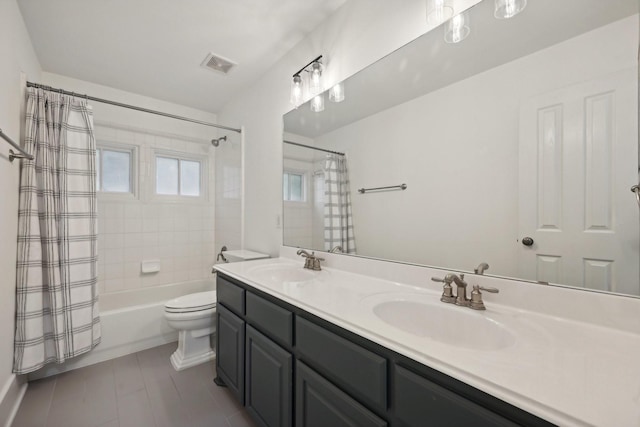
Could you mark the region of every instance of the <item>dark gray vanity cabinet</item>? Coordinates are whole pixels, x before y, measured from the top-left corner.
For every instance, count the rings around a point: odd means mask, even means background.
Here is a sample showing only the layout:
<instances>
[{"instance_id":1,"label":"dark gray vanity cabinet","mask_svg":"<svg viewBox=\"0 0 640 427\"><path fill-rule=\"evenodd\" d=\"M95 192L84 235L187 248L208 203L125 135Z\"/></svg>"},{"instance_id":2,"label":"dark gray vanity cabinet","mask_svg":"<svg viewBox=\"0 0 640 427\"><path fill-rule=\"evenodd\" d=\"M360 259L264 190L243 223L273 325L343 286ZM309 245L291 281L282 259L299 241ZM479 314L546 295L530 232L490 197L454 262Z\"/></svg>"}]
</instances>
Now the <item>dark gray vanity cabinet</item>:
<instances>
[{"instance_id":1,"label":"dark gray vanity cabinet","mask_svg":"<svg viewBox=\"0 0 640 427\"><path fill-rule=\"evenodd\" d=\"M354 399L317 373L303 363L296 361L296 398L295 419L297 427L324 427L328 426L337 427L369 426L376 427L387 427L387 422L374 414Z\"/></svg>"},{"instance_id":2,"label":"dark gray vanity cabinet","mask_svg":"<svg viewBox=\"0 0 640 427\"><path fill-rule=\"evenodd\" d=\"M393 406L400 425L409 426L431 425L442 427L452 426L451 427L471 425L475 427L514 427L518 425L442 387L411 371L400 366L395 366L393 377Z\"/></svg>"},{"instance_id":3,"label":"dark gray vanity cabinet","mask_svg":"<svg viewBox=\"0 0 640 427\"><path fill-rule=\"evenodd\" d=\"M217 364L219 377L245 406L258 425L265 427L387 427L467 427L513 427L517 426L548 427L552 424L427 366L419 363L248 285L218 273L218 310Z\"/></svg>"},{"instance_id":4,"label":"dark gray vanity cabinet","mask_svg":"<svg viewBox=\"0 0 640 427\"><path fill-rule=\"evenodd\" d=\"M283 427L290 427L292 423L292 406L293 395L292 390L293 356L251 326L246 325L246 371L245 404L248 411L260 426Z\"/></svg>"},{"instance_id":5,"label":"dark gray vanity cabinet","mask_svg":"<svg viewBox=\"0 0 640 427\"><path fill-rule=\"evenodd\" d=\"M218 321L217 344L217 384L224 383L247 409L257 424L263 427L289 427L293 425L293 357L290 351L293 338L293 313L248 291L232 280L219 275L217 282L217 315Z\"/></svg>"},{"instance_id":6,"label":"dark gray vanity cabinet","mask_svg":"<svg viewBox=\"0 0 640 427\"><path fill-rule=\"evenodd\" d=\"M233 394L244 404L244 372L245 322L222 305L218 305L216 310L217 324L217 344L216 365L218 377L225 383Z\"/></svg>"}]
</instances>

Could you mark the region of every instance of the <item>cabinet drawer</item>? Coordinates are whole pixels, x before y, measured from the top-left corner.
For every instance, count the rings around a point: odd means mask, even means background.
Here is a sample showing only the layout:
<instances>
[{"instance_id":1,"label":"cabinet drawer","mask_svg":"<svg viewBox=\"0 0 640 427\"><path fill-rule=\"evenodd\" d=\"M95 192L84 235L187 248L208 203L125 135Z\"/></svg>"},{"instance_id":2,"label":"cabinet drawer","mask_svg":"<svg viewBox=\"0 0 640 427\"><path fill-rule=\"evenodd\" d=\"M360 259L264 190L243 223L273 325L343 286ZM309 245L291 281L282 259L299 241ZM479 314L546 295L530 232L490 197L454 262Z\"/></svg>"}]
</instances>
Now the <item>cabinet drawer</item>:
<instances>
[{"instance_id":1,"label":"cabinet drawer","mask_svg":"<svg viewBox=\"0 0 640 427\"><path fill-rule=\"evenodd\" d=\"M257 329L261 330L273 339L286 347L291 347L293 343L293 313L247 291L246 298L246 317Z\"/></svg>"},{"instance_id":2,"label":"cabinet drawer","mask_svg":"<svg viewBox=\"0 0 640 427\"><path fill-rule=\"evenodd\" d=\"M393 378L394 395L392 406L397 418L402 421L403 425L413 427L421 427L426 425L443 426L455 426L494 427L498 426L505 427L514 427L518 425L468 400L463 397L444 388L402 367L396 366Z\"/></svg>"},{"instance_id":3,"label":"cabinet drawer","mask_svg":"<svg viewBox=\"0 0 640 427\"><path fill-rule=\"evenodd\" d=\"M314 371L302 363L296 361L296 426L301 427L352 427L356 426L369 427L387 427L387 422L375 415Z\"/></svg>"},{"instance_id":4,"label":"cabinet drawer","mask_svg":"<svg viewBox=\"0 0 640 427\"><path fill-rule=\"evenodd\" d=\"M295 333L296 341L296 348L301 355L302 359L323 375L358 399L382 411L387 409L387 363L386 359L300 317L296 317L296 329Z\"/></svg>"},{"instance_id":5,"label":"cabinet drawer","mask_svg":"<svg viewBox=\"0 0 640 427\"><path fill-rule=\"evenodd\" d=\"M217 285L216 290L218 302L224 304L229 309L237 314L241 315L245 315L245 295L246 291L242 288L230 282L219 275L217 277Z\"/></svg>"}]
</instances>

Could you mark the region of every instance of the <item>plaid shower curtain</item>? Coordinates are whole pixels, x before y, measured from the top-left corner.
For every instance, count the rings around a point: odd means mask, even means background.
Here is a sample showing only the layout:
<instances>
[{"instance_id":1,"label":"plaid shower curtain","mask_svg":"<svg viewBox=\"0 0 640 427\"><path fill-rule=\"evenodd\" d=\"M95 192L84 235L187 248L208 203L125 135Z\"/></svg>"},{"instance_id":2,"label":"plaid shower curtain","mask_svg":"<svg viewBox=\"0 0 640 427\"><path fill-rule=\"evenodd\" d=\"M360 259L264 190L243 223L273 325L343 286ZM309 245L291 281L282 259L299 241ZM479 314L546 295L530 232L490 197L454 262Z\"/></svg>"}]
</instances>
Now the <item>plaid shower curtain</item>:
<instances>
[{"instance_id":1,"label":"plaid shower curtain","mask_svg":"<svg viewBox=\"0 0 640 427\"><path fill-rule=\"evenodd\" d=\"M16 320L13 373L23 374L34 371L51 362L62 363L67 359L89 351L100 342L97 285L97 217L95 147L92 112L86 101L42 89L28 88L25 147L35 160L22 160L19 203L16 301Z\"/></svg>"},{"instance_id":2,"label":"plaid shower curtain","mask_svg":"<svg viewBox=\"0 0 640 427\"><path fill-rule=\"evenodd\" d=\"M336 246L340 246L343 253L356 254L354 231L352 219L348 172L347 170L346 159L344 155L328 154L326 158L324 168L325 188L324 211L324 242L325 250L329 251Z\"/></svg>"}]
</instances>

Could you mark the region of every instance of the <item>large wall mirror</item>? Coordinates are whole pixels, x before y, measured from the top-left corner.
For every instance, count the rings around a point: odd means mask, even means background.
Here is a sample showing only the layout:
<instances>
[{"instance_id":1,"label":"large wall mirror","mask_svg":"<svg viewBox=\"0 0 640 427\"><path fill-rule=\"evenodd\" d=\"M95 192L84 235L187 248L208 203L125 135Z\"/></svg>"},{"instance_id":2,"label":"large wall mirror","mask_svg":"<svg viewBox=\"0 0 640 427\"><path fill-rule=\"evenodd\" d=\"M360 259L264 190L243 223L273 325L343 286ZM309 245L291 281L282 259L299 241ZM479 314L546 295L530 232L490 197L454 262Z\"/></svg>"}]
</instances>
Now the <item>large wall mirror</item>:
<instances>
[{"instance_id":1,"label":"large wall mirror","mask_svg":"<svg viewBox=\"0 0 640 427\"><path fill-rule=\"evenodd\" d=\"M284 115L284 244L322 251L342 251L348 254L432 266L455 271L472 271L483 262L490 264L485 274L639 296L640 292L640 209L631 187L638 182L638 55L639 21L637 0L531 0L524 11L508 21L493 18L493 1L486 0L469 9L470 35L455 45L444 41L445 26L438 27L344 81L345 100L333 103L326 96L324 111L314 113L306 103ZM361 192L360 189L395 187Z\"/></svg>"}]
</instances>

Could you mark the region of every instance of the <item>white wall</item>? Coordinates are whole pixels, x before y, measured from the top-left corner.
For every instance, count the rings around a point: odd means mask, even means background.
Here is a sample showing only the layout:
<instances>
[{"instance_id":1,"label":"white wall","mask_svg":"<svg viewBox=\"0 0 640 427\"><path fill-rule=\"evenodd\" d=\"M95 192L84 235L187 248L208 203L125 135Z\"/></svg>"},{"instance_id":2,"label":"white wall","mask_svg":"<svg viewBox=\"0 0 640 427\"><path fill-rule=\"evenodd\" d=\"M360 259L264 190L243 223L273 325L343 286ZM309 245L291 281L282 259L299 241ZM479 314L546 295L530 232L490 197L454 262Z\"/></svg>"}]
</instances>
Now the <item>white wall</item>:
<instances>
[{"instance_id":1,"label":"white wall","mask_svg":"<svg viewBox=\"0 0 640 427\"><path fill-rule=\"evenodd\" d=\"M481 262L489 262L492 274L516 277L517 271L518 216L519 108L528 98L619 71L637 67L637 16L633 16L475 76L354 123L315 139L316 146L347 152L350 175L356 246L360 255L454 268L471 270ZM394 185L404 182L410 187L406 191L359 194L356 188Z\"/></svg>"},{"instance_id":2,"label":"white wall","mask_svg":"<svg viewBox=\"0 0 640 427\"><path fill-rule=\"evenodd\" d=\"M276 225L276 218L282 213L281 189L283 114L290 110L289 93L292 74L314 57L320 54L326 55L325 70L326 87L344 79L422 34L428 29L425 17L425 2L421 0L404 0L400 2L392 2L385 0L350 0L279 61L265 76L227 105L218 115L220 122L245 126L245 202L244 247L276 256L282 241L281 231ZM458 10L463 10L480 0L461 0L457 2Z\"/></svg>"},{"instance_id":3,"label":"white wall","mask_svg":"<svg viewBox=\"0 0 640 427\"><path fill-rule=\"evenodd\" d=\"M227 141L222 142L215 150L215 180L216 184L215 201L215 248L217 254L224 245L229 250L242 248L242 178L242 137L239 133L219 131L227 137Z\"/></svg>"},{"instance_id":4,"label":"white wall","mask_svg":"<svg viewBox=\"0 0 640 427\"><path fill-rule=\"evenodd\" d=\"M137 147L139 159L137 163L138 197L130 199L112 195L98 194L99 208L99 289L101 294L134 290L140 288L208 278L215 258L214 228L215 224L215 183L216 150L210 143L211 138L226 134L214 128L112 106L96 102L90 102L93 108L97 144L123 144ZM155 197L153 173L154 150L167 150L180 154L202 158L206 162L204 199L196 201L185 199L178 201ZM80 93L215 123L216 116L210 113L50 73L43 73L42 83ZM161 262L160 273L141 274L141 261L159 258Z\"/></svg>"},{"instance_id":5,"label":"white wall","mask_svg":"<svg viewBox=\"0 0 640 427\"><path fill-rule=\"evenodd\" d=\"M9 145L0 139L0 207L0 305L0 422L7 420L18 395L18 386L12 373L15 299L15 281L19 168L21 163L17 160L10 164L8 159ZM21 73L25 73L28 79L39 79L41 70L16 2L12 0L2 0L0 7L0 128L16 142L20 141L24 118L21 113L24 97Z\"/></svg>"}]
</instances>

